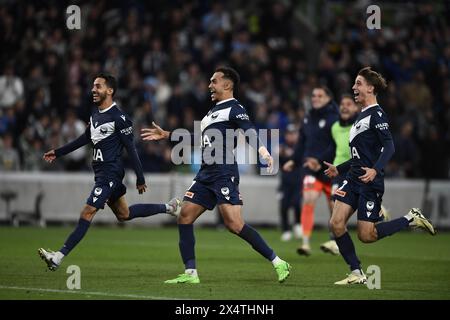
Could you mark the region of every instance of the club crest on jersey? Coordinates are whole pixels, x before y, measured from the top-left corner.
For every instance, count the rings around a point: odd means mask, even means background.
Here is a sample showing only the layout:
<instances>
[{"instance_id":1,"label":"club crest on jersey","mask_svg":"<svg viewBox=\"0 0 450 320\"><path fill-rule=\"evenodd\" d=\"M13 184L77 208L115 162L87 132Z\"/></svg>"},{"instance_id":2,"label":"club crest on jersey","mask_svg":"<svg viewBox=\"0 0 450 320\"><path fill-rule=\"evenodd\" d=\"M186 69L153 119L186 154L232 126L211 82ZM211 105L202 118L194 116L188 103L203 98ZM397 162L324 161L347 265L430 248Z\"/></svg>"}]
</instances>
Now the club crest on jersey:
<instances>
[{"instance_id":1,"label":"club crest on jersey","mask_svg":"<svg viewBox=\"0 0 450 320\"><path fill-rule=\"evenodd\" d=\"M321 119L319 122L319 126L320 128L324 128L326 123L326 120L325 119Z\"/></svg>"},{"instance_id":2,"label":"club crest on jersey","mask_svg":"<svg viewBox=\"0 0 450 320\"><path fill-rule=\"evenodd\" d=\"M366 203L366 207L368 211L369 211L373 210L374 206L374 202L373 201L369 201Z\"/></svg>"},{"instance_id":3,"label":"club crest on jersey","mask_svg":"<svg viewBox=\"0 0 450 320\"><path fill-rule=\"evenodd\" d=\"M102 188L98 187L94 189L94 193L97 197L98 196L102 193Z\"/></svg>"}]
</instances>

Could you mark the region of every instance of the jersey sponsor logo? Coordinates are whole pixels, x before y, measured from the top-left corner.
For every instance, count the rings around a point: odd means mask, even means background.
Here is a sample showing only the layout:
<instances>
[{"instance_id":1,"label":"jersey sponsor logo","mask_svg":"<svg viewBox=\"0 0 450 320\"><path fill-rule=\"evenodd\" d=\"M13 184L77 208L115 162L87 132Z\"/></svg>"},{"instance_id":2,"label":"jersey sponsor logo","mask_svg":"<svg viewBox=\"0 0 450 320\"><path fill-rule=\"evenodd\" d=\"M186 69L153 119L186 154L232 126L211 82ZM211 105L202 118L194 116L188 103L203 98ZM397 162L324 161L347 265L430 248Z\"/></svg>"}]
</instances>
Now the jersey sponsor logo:
<instances>
[{"instance_id":1,"label":"jersey sponsor logo","mask_svg":"<svg viewBox=\"0 0 450 320\"><path fill-rule=\"evenodd\" d=\"M375 128L381 130L388 130L389 128L389 124L385 122L386 123L380 123L375 125Z\"/></svg>"},{"instance_id":2,"label":"jersey sponsor logo","mask_svg":"<svg viewBox=\"0 0 450 320\"><path fill-rule=\"evenodd\" d=\"M245 113L240 114L236 115L236 118L241 120L248 121L249 121L249 116Z\"/></svg>"},{"instance_id":3,"label":"jersey sponsor logo","mask_svg":"<svg viewBox=\"0 0 450 320\"><path fill-rule=\"evenodd\" d=\"M321 119L318 124L320 128L324 128L326 124L326 120L325 119Z\"/></svg>"},{"instance_id":4,"label":"jersey sponsor logo","mask_svg":"<svg viewBox=\"0 0 450 320\"><path fill-rule=\"evenodd\" d=\"M184 196L192 199L193 198L195 193L194 193L190 191L186 191Z\"/></svg>"},{"instance_id":5,"label":"jersey sponsor logo","mask_svg":"<svg viewBox=\"0 0 450 320\"><path fill-rule=\"evenodd\" d=\"M103 156L101 150L102 149L98 149L94 148L93 151L93 160L96 161L104 161Z\"/></svg>"},{"instance_id":6,"label":"jersey sponsor logo","mask_svg":"<svg viewBox=\"0 0 450 320\"><path fill-rule=\"evenodd\" d=\"M206 135L203 135L201 147L212 147L212 144L209 137L205 134Z\"/></svg>"},{"instance_id":7,"label":"jersey sponsor logo","mask_svg":"<svg viewBox=\"0 0 450 320\"><path fill-rule=\"evenodd\" d=\"M360 157L356 148L357 147L353 147L351 148L352 158L356 158L360 159Z\"/></svg>"},{"instance_id":8,"label":"jersey sponsor logo","mask_svg":"<svg viewBox=\"0 0 450 320\"><path fill-rule=\"evenodd\" d=\"M122 121L126 121L126 117L123 115L119 116L124 120Z\"/></svg>"},{"instance_id":9,"label":"jersey sponsor logo","mask_svg":"<svg viewBox=\"0 0 450 320\"><path fill-rule=\"evenodd\" d=\"M133 131L133 129L131 125L130 127L122 129L120 131L121 134L128 135L132 133Z\"/></svg>"},{"instance_id":10,"label":"jersey sponsor logo","mask_svg":"<svg viewBox=\"0 0 450 320\"><path fill-rule=\"evenodd\" d=\"M98 187L97 186L94 190L94 192L95 196L99 196L102 192L102 188Z\"/></svg>"},{"instance_id":11,"label":"jersey sponsor logo","mask_svg":"<svg viewBox=\"0 0 450 320\"><path fill-rule=\"evenodd\" d=\"M372 201L367 201L366 206L367 210L369 211L373 210L374 206L374 202Z\"/></svg>"}]
</instances>

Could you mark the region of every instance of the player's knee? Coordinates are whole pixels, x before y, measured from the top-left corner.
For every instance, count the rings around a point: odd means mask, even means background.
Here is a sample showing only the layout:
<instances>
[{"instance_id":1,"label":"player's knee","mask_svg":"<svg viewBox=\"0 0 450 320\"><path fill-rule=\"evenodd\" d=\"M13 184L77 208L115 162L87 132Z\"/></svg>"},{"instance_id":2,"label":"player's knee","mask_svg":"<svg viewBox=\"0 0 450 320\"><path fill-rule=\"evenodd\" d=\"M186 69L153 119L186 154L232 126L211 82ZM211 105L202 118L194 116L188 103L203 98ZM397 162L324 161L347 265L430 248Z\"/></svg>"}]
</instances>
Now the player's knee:
<instances>
[{"instance_id":1,"label":"player's knee","mask_svg":"<svg viewBox=\"0 0 450 320\"><path fill-rule=\"evenodd\" d=\"M226 221L225 224L226 227L231 233L238 234L240 233L243 227L243 225L241 222L235 221Z\"/></svg>"},{"instance_id":2,"label":"player's knee","mask_svg":"<svg viewBox=\"0 0 450 320\"><path fill-rule=\"evenodd\" d=\"M88 207L86 206L82 211L80 215L81 218L85 220L91 221L93 218L97 210L97 209L92 207Z\"/></svg>"},{"instance_id":3,"label":"player's knee","mask_svg":"<svg viewBox=\"0 0 450 320\"><path fill-rule=\"evenodd\" d=\"M358 230L358 238L361 242L366 243L371 243L377 240L375 235L371 232L367 230Z\"/></svg>"},{"instance_id":4,"label":"player's knee","mask_svg":"<svg viewBox=\"0 0 450 320\"><path fill-rule=\"evenodd\" d=\"M116 216L117 220L120 222L124 222L129 220L129 216Z\"/></svg>"},{"instance_id":5,"label":"player's knee","mask_svg":"<svg viewBox=\"0 0 450 320\"><path fill-rule=\"evenodd\" d=\"M346 228L345 223L343 219L337 219L332 217L330 220L329 224L330 228L334 235L338 237L343 235L345 232Z\"/></svg>"}]
</instances>

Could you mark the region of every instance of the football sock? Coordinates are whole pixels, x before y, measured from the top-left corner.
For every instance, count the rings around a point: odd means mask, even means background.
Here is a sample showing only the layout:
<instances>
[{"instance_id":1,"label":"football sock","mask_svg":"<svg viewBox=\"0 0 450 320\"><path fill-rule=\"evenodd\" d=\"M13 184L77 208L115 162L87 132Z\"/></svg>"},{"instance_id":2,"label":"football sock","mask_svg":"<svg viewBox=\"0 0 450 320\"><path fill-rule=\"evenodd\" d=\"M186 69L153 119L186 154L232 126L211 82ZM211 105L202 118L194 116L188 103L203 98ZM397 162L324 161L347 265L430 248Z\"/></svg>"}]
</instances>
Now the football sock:
<instances>
[{"instance_id":1,"label":"football sock","mask_svg":"<svg viewBox=\"0 0 450 320\"><path fill-rule=\"evenodd\" d=\"M303 234L309 237L311 234L313 230L314 222L314 205L310 204L304 204L302 208L301 217L301 224L303 228Z\"/></svg>"},{"instance_id":2,"label":"football sock","mask_svg":"<svg viewBox=\"0 0 450 320\"><path fill-rule=\"evenodd\" d=\"M304 243L301 243L305 246L310 246L310 237L308 236L303 235L302 238L302 242Z\"/></svg>"},{"instance_id":3,"label":"football sock","mask_svg":"<svg viewBox=\"0 0 450 320\"><path fill-rule=\"evenodd\" d=\"M79 243L86 233L89 228L91 222L82 218L80 218L78 222L77 226L74 231L70 234L63 246L59 251L64 255L68 255L73 248Z\"/></svg>"},{"instance_id":4,"label":"football sock","mask_svg":"<svg viewBox=\"0 0 450 320\"><path fill-rule=\"evenodd\" d=\"M376 225L375 226L378 235L377 240L379 240L387 236L389 236L395 233L408 227L409 225L409 221L406 217L402 217L397 219L386 222L380 223Z\"/></svg>"},{"instance_id":5,"label":"football sock","mask_svg":"<svg viewBox=\"0 0 450 320\"><path fill-rule=\"evenodd\" d=\"M273 265L274 266L275 266L284 261L277 256L271 261Z\"/></svg>"},{"instance_id":6,"label":"football sock","mask_svg":"<svg viewBox=\"0 0 450 320\"><path fill-rule=\"evenodd\" d=\"M160 213L166 213L167 211L166 204L135 204L129 207L129 216L128 220L131 220L138 217L145 217L154 215Z\"/></svg>"},{"instance_id":7,"label":"football sock","mask_svg":"<svg viewBox=\"0 0 450 320\"><path fill-rule=\"evenodd\" d=\"M274 252L267 244L257 231L250 226L244 223L244 226L240 232L237 235L249 243L252 247L255 250L263 256L270 261L274 260L276 256Z\"/></svg>"},{"instance_id":8,"label":"football sock","mask_svg":"<svg viewBox=\"0 0 450 320\"><path fill-rule=\"evenodd\" d=\"M182 258L183 262L185 265L185 269L196 269L195 254L194 248L195 246L195 238L194 233L193 224L178 224L179 236L179 248Z\"/></svg>"},{"instance_id":9,"label":"football sock","mask_svg":"<svg viewBox=\"0 0 450 320\"><path fill-rule=\"evenodd\" d=\"M195 269L187 269L186 268L185 273L190 275L193 276L198 276L197 270Z\"/></svg>"},{"instance_id":10,"label":"football sock","mask_svg":"<svg viewBox=\"0 0 450 320\"><path fill-rule=\"evenodd\" d=\"M353 243L348 232L345 233L345 234L340 237L336 237L335 239L338 246L341 254L346 262L350 267L350 270L360 269L361 267L360 262L356 254L355 248Z\"/></svg>"}]
</instances>

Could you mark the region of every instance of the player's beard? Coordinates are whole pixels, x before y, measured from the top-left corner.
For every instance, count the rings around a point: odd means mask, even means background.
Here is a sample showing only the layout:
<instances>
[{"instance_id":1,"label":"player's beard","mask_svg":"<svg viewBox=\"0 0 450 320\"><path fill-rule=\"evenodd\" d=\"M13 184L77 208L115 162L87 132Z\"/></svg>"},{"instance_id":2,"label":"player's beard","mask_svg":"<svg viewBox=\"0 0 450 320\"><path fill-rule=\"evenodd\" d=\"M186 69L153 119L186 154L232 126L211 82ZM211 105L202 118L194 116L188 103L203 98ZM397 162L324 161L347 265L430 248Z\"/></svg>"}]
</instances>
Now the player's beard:
<instances>
[{"instance_id":1,"label":"player's beard","mask_svg":"<svg viewBox=\"0 0 450 320\"><path fill-rule=\"evenodd\" d=\"M98 100L93 102L95 103L94 104L98 106L100 106L106 98L106 93L102 94L100 93L96 94L98 95Z\"/></svg>"}]
</instances>

